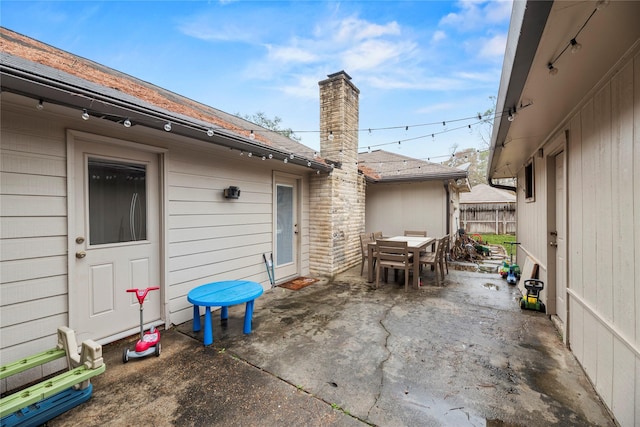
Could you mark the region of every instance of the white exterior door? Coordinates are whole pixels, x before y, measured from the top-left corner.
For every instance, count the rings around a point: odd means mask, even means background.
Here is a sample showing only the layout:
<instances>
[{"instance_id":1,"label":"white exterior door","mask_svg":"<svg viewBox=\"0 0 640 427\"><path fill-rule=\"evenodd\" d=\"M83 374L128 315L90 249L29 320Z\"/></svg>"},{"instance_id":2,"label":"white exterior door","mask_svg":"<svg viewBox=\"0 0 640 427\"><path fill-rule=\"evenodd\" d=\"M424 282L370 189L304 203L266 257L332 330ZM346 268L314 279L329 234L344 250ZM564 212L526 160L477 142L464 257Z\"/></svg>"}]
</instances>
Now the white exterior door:
<instances>
[{"instance_id":1,"label":"white exterior door","mask_svg":"<svg viewBox=\"0 0 640 427\"><path fill-rule=\"evenodd\" d=\"M566 189L564 167L565 154L562 152L555 156L555 193L556 239L556 270L555 274L556 292L556 299L557 305L556 309L558 318L566 325L567 309L567 303L566 274L567 270L566 259L566 232L565 228L566 220L566 205L565 201L566 195Z\"/></svg>"},{"instance_id":2,"label":"white exterior door","mask_svg":"<svg viewBox=\"0 0 640 427\"><path fill-rule=\"evenodd\" d=\"M277 177L275 184L274 204L275 210L274 214L275 240L274 267L276 280L279 280L296 276L299 272L298 263L298 244L299 240L298 207L298 187L296 179L290 178Z\"/></svg>"},{"instance_id":3,"label":"white exterior door","mask_svg":"<svg viewBox=\"0 0 640 427\"><path fill-rule=\"evenodd\" d=\"M159 168L157 154L126 148L122 146L94 142L77 137L74 142L73 173L74 207L73 218L70 222L70 262L73 273L70 273L70 322L78 337L78 342L88 338L105 343L139 331L139 305L133 293L126 293L127 289L160 286ZM150 292L144 304L144 319L146 324L160 319L160 291Z\"/></svg>"}]
</instances>

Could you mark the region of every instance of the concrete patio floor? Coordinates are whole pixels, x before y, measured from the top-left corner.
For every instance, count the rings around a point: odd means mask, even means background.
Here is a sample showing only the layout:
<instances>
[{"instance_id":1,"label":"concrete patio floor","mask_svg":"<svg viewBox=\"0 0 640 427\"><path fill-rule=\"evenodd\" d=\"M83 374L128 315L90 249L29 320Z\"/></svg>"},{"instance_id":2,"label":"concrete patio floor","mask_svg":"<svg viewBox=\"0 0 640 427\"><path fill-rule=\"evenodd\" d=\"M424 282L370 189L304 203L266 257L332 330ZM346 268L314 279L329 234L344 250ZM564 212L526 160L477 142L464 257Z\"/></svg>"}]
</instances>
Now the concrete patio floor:
<instances>
[{"instance_id":1,"label":"concrete patio floor","mask_svg":"<svg viewBox=\"0 0 640 427\"><path fill-rule=\"evenodd\" d=\"M193 334L191 321L164 332L161 356L121 363L122 350L129 342L112 343L103 348L107 371L94 379L93 398L49 422L49 426L131 425L334 426L485 426L615 426L572 354L564 347L550 320L542 313L521 311L517 303L518 290L494 274L450 270L443 287L434 287L432 272L425 273L424 286L405 293L400 284L389 283L376 290L359 275L359 266L336 277L333 281L323 280L297 291L275 287L256 300L252 335L242 334L243 305L230 308L228 324L222 325L214 313L214 345L204 348L201 333Z\"/></svg>"}]
</instances>

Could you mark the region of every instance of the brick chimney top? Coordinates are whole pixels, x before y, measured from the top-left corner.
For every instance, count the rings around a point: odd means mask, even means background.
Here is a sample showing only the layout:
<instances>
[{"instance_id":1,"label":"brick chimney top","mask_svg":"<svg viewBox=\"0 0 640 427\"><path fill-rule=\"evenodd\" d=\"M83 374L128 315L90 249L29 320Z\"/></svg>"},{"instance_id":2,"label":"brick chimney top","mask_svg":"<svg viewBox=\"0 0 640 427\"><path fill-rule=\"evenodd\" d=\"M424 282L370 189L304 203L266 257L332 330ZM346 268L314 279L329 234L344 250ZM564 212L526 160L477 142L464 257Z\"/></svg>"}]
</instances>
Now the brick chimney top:
<instances>
[{"instance_id":1,"label":"brick chimney top","mask_svg":"<svg viewBox=\"0 0 640 427\"><path fill-rule=\"evenodd\" d=\"M343 75L349 80L351 80L351 76L350 76L343 70L340 71L326 76L330 79Z\"/></svg>"}]
</instances>

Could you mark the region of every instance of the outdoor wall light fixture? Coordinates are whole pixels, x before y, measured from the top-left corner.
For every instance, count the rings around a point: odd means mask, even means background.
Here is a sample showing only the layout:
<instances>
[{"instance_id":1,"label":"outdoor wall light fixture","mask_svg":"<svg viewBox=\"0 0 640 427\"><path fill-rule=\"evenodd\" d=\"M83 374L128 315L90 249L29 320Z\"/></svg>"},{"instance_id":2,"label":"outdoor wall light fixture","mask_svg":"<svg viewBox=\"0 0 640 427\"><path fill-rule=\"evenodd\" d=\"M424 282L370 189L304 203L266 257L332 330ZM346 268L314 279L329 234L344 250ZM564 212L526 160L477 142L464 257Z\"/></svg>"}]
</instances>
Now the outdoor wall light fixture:
<instances>
[{"instance_id":1,"label":"outdoor wall light fixture","mask_svg":"<svg viewBox=\"0 0 640 427\"><path fill-rule=\"evenodd\" d=\"M81 116L84 121L89 120L90 116L87 111L87 109L83 109L83 112Z\"/></svg>"},{"instance_id":2,"label":"outdoor wall light fixture","mask_svg":"<svg viewBox=\"0 0 640 427\"><path fill-rule=\"evenodd\" d=\"M224 197L227 199L237 199L240 197L240 193L241 191L239 187L233 186L231 186L223 190Z\"/></svg>"}]
</instances>

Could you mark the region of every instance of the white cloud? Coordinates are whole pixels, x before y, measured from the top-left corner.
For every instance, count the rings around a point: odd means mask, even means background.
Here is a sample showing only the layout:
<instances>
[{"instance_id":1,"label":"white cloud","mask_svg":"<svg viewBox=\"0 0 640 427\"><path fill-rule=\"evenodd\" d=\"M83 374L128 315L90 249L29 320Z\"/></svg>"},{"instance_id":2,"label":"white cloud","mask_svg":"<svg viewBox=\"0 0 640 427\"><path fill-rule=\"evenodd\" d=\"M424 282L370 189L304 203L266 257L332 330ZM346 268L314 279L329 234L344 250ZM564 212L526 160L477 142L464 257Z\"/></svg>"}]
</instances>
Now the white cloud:
<instances>
[{"instance_id":1,"label":"white cloud","mask_svg":"<svg viewBox=\"0 0 640 427\"><path fill-rule=\"evenodd\" d=\"M290 63L310 63L318 60L318 56L310 51L296 46L278 46L274 47L270 45L267 45L268 55L268 60Z\"/></svg>"},{"instance_id":2,"label":"white cloud","mask_svg":"<svg viewBox=\"0 0 640 427\"><path fill-rule=\"evenodd\" d=\"M479 51L479 55L482 57L497 58L502 59L504 54L507 40L507 34L498 34L488 39L482 41L482 45Z\"/></svg>"},{"instance_id":3,"label":"white cloud","mask_svg":"<svg viewBox=\"0 0 640 427\"><path fill-rule=\"evenodd\" d=\"M382 40L367 40L341 53L343 63L345 68L353 71L370 70L374 70L378 68L392 65L402 61L404 57L410 56L415 47L414 43L406 42L398 42L398 43Z\"/></svg>"},{"instance_id":4,"label":"white cloud","mask_svg":"<svg viewBox=\"0 0 640 427\"><path fill-rule=\"evenodd\" d=\"M306 98L312 100L317 100L319 91L318 86L318 79L313 75L302 75L293 77L293 84L284 85L279 87L280 91L286 94L301 98Z\"/></svg>"},{"instance_id":5,"label":"white cloud","mask_svg":"<svg viewBox=\"0 0 640 427\"><path fill-rule=\"evenodd\" d=\"M339 21L334 24L335 25L334 40L340 43L350 43L358 41L390 35L400 35L400 27L397 22L394 21L383 25L374 24L354 17L350 17Z\"/></svg>"},{"instance_id":6,"label":"white cloud","mask_svg":"<svg viewBox=\"0 0 640 427\"><path fill-rule=\"evenodd\" d=\"M461 0L456 5L461 9L458 13L451 12L440 20L440 25L453 27L461 31L472 31L499 23L508 22L511 11L511 1L503 0L477 1L479 0Z\"/></svg>"},{"instance_id":7,"label":"white cloud","mask_svg":"<svg viewBox=\"0 0 640 427\"><path fill-rule=\"evenodd\" d=\"M441 30L436 30L438 31L435 31L431 39L432 42L436 43L447 38L447 33Z\"/></svg>"},{"instance_id":8,"label":"white cloud","mask_svg":"<svg viewBox=\"0 0 640 427\"><path fill-rule=\"evenodd\" d=\"M254 39L253 34L244 27L237 26L231 23L227 23L221 26L212 26L207 18L199 18L184 23L179 26L179 30L186 35L198 39L208 41L239 41L247 43Z\"/></svg>"}]
</instances>

